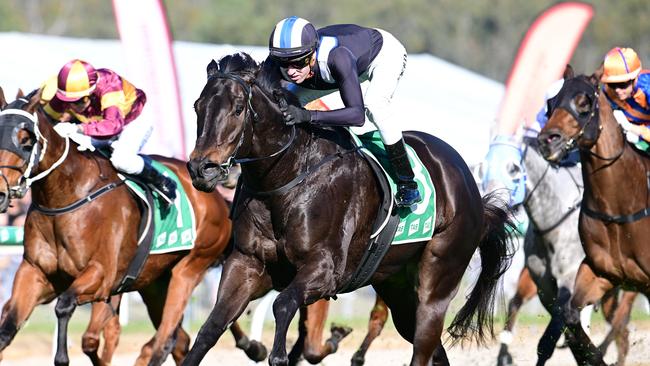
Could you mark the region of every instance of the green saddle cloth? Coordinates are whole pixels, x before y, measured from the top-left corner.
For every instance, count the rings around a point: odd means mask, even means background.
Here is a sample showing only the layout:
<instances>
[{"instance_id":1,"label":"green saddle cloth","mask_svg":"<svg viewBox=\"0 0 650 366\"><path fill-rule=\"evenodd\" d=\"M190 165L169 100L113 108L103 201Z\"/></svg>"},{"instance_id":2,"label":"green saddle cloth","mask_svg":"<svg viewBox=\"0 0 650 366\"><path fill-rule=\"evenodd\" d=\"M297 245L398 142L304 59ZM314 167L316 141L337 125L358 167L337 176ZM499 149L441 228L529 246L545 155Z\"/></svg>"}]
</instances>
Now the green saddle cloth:
<instances>
[{"instance_id":1,"label":"green saddle cloth","mask_svg":"<svg viewBox=\"0 0 650 366\"><path fill-rule=\"evenodd\" d=\"M164 165L156 161L152 161L153 167L164 175L170 177L176 182L177 188L177 197L173 204L168 208L164 208L164 199L159 196L158 192L153 191L154 199L153 217L154 219L154 232L150 254L158 254L190 249L194 246L194 242L196 237L196 222L192 205L181 183L176 175L168 168ZM134 193L146 202L145 191L135 182L127 179L126 183Z\"/></svg>"},{"instance_id":2,"label":"green saddle cloth","mask_svg":"<svg viewBox=\"0 0 650 366\"><path fill-rule=\"evenodd\" d=\"M406 150L413 170L420 194L424 201L411 207L397 209L400 220L392 245L431 240L434 231L436 208L435 189L431 176L415 152L410 146L406 145ZM390 193L394 196L397 190L396 177L394 173L378 131L372 131L361 135L351 134L355 140L361 146L363 151L370 154L380 163L389 182L391 189Z\"/></svg>"}]
</instances>

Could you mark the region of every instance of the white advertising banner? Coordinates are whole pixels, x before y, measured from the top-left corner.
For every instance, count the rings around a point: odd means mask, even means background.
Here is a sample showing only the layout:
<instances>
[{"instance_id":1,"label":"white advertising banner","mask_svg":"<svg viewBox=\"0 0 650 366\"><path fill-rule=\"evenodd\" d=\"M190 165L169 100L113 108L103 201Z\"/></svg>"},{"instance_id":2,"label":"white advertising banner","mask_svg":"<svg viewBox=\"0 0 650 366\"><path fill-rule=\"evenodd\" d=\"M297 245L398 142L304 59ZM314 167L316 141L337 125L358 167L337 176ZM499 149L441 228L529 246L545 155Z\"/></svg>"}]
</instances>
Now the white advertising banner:
<instances>
[{"instance_id":1,"label":"white advertising banner","mask_svg":"<svg viewBox=\"0 0 650 366\"><path fill-rule=\"evenodd\" d=\"M185 159L188 154L185 141L185 132L180 105L180 98L171 37L164 7L161 0L113 0L114 13L124 53L126 67L129 75L127 79L147 94L147 102L140 117L152 121L154 128L153 134L144 148L143 152Z\"/></svg>"}]
</instances>

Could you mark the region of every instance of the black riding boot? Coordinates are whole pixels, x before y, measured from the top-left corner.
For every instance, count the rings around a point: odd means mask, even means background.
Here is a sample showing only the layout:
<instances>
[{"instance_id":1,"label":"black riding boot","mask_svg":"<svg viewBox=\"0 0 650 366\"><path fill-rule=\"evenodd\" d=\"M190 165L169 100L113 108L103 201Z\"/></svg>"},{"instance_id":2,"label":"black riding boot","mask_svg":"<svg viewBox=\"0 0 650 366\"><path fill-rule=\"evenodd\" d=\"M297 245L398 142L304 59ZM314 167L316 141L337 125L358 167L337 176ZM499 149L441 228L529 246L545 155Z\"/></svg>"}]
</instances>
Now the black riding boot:
<instances>
[{"instance_id":1,"label":"black riding boot","mask_svg":"<svg viewBox=\"0 0 650 366\"><path fill-rule=\"evenodd\" d=\"M176 190L177 186L175 181L169 177L163 175L154 168L149 162L145 162L145 164L142 172L137 176L144 180L144 182L154 189L158 191L164 195L164 199L168 204L172 204L176 197Z\"/></svg>"},{"instance_id":2,"label":"black riding boot","mask_svg":"<svg viewBox=\"0 0 650 366\"><path fill-rule=\"evenodd\" d=\"M397 178L397 186L396 201L398 207L409 207L422 201L417 184L414 180L414 174L407 155L403 139L400 139L397 143L390 145L385 145L388 156Z\"/></svg>"}]
</instances>

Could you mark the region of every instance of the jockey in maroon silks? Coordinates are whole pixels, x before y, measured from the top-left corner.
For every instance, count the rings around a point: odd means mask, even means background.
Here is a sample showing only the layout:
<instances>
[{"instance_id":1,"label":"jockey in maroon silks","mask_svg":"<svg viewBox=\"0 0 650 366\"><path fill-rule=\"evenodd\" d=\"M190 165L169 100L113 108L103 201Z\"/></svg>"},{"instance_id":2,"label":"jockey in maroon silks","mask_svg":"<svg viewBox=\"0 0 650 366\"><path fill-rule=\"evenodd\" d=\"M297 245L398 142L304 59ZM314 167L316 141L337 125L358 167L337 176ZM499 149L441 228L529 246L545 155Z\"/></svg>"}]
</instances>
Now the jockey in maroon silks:
<instances>
[{"instance_id":1,"label":"jockey in maroon silks","mask_svg":"<svg viewBox=\"0 0 650 366\"><path fill-rule=\"evenodd\" d=\"M108 69L96 69L87 62L76 59L65 64L59 72L57 78L49 82L56 82L56 93L50 98L44 95L44 110L51 118L61 121L53 127L61 135L70 138L79 144L79 150L94 150L95 146L110 146L111 153L110 161L117 170L129 174L135 175L163 195L167 203L172 203L176 196L176 183L170 178L163 175L153 168L149 159L138 154L152 133L153 126L143 120L132 123L140 114L146 102L146 94L113 71ZM54 89L54 85L46 85L45 89ZM70 123L74 118L81 123Z\"/></svg>"}]
</instances>

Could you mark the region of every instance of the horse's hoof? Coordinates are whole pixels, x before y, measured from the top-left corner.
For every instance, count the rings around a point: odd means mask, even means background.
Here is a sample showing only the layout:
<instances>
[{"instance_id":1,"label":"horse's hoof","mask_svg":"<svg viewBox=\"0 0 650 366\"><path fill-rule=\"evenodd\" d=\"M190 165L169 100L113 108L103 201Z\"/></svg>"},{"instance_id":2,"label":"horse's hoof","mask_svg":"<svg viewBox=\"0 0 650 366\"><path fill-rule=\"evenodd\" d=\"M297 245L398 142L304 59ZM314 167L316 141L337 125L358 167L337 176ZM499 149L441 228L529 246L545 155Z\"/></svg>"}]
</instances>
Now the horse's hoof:
<instances>
[{"instance_id":1,"label":"horse's hoof","mask_svg":"<svg viewBox=\"0 0 650 366\"><path fill-rule=\"evenodd\" d=\"M338 342L344 338L352 332L353 328L341 325L338 325L333 323L331 327L331 331L332 335L333 338L337 338Z\"/></svg>"},{"instance_id":2,"label":"horse's hoof","mask_svg":"<svg viewBox=\"0 0 650 366\"><path fill-rule=\"evenodd\" d=\"M365 361L365 356L358 351L352 356L351 361L351 366L360 366L364 365Z\"/></svg>"},{"instance_id":3,"label":"horse's hoof","mask_svg":"<svg viewBox=\"0 0 650 366\"><path fill-rule=\"evenodd\" d=\"M288 358L287 356L282 357L272 356L269 359L269 365L272 366L288 366L289 363Z\"/></svg>"},{"instance_id":4,"label":"horse's hoof","mask_svg":"<svg viewBox=\"0 0 650 366\"><path fill-rule=\"evenodd\" d=\"M508 345L502 344L497 358L497 366L511 366L513 365L513 361L512 356L509 354L507 346Z\"/></svg>"},{"instance_id":5,"label":"horse's hoof","mask_svg":"<svg viewBox=\"0 0 650 366\"><path fill-rule=\"evenodd\" d=\"M245 351L245 355L246 354L250 360L257 362L263 361L268 356L268 352L266 348L262 343L255 340L251 340L249 346Z\"/></svg>"}]
</instances>

